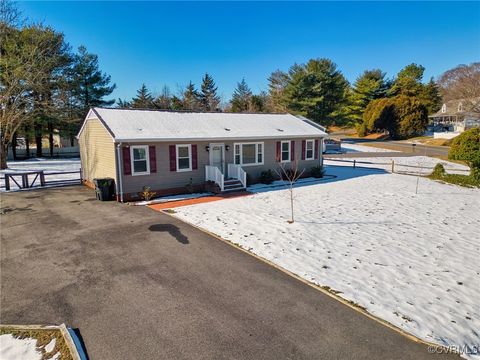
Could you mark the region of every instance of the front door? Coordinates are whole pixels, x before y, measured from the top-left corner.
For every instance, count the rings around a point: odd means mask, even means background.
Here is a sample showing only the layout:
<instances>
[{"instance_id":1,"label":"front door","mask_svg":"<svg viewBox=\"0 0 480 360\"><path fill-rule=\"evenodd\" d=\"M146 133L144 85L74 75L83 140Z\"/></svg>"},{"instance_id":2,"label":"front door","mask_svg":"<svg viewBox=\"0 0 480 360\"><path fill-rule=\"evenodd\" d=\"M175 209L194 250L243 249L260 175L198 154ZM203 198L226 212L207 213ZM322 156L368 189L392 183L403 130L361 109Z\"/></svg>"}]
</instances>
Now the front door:
<instances>
[{"instance_id":1,"label":"front door","mask_svg":"<svg viewBox=\"0 0 480 360\"><path fill-rule=\"evenodd\" d=\"M209 145L210 149L210 165L219 168L219 169L223 174L224 172L224 144L211 144Z\"/></svg>"}]
</instances>

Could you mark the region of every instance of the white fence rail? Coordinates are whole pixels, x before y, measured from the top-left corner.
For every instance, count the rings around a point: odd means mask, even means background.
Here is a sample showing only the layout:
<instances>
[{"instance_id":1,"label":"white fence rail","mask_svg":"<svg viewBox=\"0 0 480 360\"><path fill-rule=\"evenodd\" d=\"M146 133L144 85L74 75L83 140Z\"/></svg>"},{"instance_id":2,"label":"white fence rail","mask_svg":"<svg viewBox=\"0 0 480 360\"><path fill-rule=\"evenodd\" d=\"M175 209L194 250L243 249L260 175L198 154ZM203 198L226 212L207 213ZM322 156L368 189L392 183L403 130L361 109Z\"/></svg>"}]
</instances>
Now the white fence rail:
<instances>
[{"instance_id":1,"label":"white fence rail","mask_svg":"<svg viewBox=\"0 0 480 360\"><path fill-rule=\"evenodd\" d=\"M78 157L80 153L78 145L73 147L55 147L53 150L53 157ZM16 156L19 158L23 158L27 157L26 149L22 148L16 148ZM50 157L50 148L42 148L43 157ZM29 157L36 157L36 148L31 148ZM7 155L7 160L13 160L13 154L10 148Z\"/></svg>"},{"instance_id":2,"label":"white fence rail","mask_svg":"<svg viewBox=\"0 0 480 360\"><path fill-rule=\"evenodd\" d=\"M240 165L229 163L228 166L228 176L235 179L239 180L246 189L247 185L246 173Z\"/></svg>"},{"instance_id":3,"label":"white fence rail","mask_svg":"<svg viewBox=\"0 0 480 360\"><path fill-rule=\"evenodd\" d=\"M206 175L206 181L212 181L218 184L222 192L223 190L224 192L224 176L220 170L215 166L206 165L205 171Z\"/></svg>"}]
</instances>

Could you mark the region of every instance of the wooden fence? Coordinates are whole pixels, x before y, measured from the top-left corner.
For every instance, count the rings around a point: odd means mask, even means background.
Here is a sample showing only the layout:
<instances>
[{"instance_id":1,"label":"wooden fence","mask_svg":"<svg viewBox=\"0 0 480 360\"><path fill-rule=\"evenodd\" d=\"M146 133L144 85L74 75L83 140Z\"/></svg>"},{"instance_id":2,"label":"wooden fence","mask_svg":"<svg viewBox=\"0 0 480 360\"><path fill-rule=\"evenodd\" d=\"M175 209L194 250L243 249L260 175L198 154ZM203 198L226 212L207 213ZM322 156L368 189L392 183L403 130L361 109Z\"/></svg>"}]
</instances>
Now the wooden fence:
<instances>
[{"instance_id":1,"label":"wooden fence","mask_svg":"<svg viewBox=\"0 0 480 360\"><path fill-rule=\"evenodd\" d=\"M81 169L77 171L57 172L46 172L42 170L36 171L32 171L9 173L4 173L4 185L2 186L6 191L10 191L15 185L20 189L25 189L43 187L65 186L82 184L82 174ZM64 179L58 178L59 175L70 175L72 174L78 174L78 177L71 177ZM56 177L53 179L50 177Z\"/></svg>"},{"instance_id":2,"label":"wooden fence","mask_svg":"<svg viewBox=\"0 0 480 360\"><path fill-rule=\"evenodd\" d=\"M337 158L328 158L324 157L324 161L329 161L351 163L353 168L376 169L385 170L393 173L406 174L417 175L423 170L429 171L433 171L434 167L419 165L409 165L396 163L393 159L389 162L374 162L354 160L348 160ZM459 173L465 173L467 174L471 171L467 169L462 169L446 167L445 168L446 171L451 171ZM385 166L385 168L379 167L374 167L378 165L379 166ZM362 164L369 165L373 166L362 166Z\"/></svg>"}]
</instances>

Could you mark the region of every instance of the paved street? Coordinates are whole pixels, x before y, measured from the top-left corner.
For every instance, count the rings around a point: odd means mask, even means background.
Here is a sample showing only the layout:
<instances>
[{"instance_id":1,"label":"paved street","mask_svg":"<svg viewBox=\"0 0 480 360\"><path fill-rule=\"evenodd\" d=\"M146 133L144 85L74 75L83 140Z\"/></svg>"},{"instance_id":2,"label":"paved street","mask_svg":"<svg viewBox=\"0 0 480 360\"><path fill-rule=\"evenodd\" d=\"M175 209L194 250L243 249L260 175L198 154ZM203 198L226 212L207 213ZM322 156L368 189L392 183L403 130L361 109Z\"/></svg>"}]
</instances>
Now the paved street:
<instances>
[{"instance_id":1,"label":"paved street","mask_svg":"<svg viewBox=\"0 0 480 360\"><path fill-rule=\"evenodd\" d=\"M1 194L1 322L5 324L65 324L79 330L85 342L90 359L407 359L449 359L457 356L429 354L425 345L414 342L299 281L239 250L171 217L144 207L96 201L92 189L76 187Z\"/></svg>"}]
</instances>

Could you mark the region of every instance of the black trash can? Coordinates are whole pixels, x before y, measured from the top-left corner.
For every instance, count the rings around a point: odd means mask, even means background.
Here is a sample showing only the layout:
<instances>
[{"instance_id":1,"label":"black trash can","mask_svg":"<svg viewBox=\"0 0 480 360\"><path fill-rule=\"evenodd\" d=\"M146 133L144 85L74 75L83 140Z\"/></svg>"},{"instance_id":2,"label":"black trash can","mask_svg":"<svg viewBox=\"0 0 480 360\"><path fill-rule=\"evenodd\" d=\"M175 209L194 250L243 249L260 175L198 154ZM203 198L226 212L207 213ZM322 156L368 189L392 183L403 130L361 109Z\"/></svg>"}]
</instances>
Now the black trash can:
<instances>
[{"instance_id":1,"label":"black trash can","mask_svg":"<svg viewBox=\"0 0 480 360\"><path fill-rule=\"evenodd\" d=\"M113 200L115 195L114 179L110 178L96 178L92 180L95 184L96 198L101 201L106 201Z\"/></svg>"}]
</instances>

